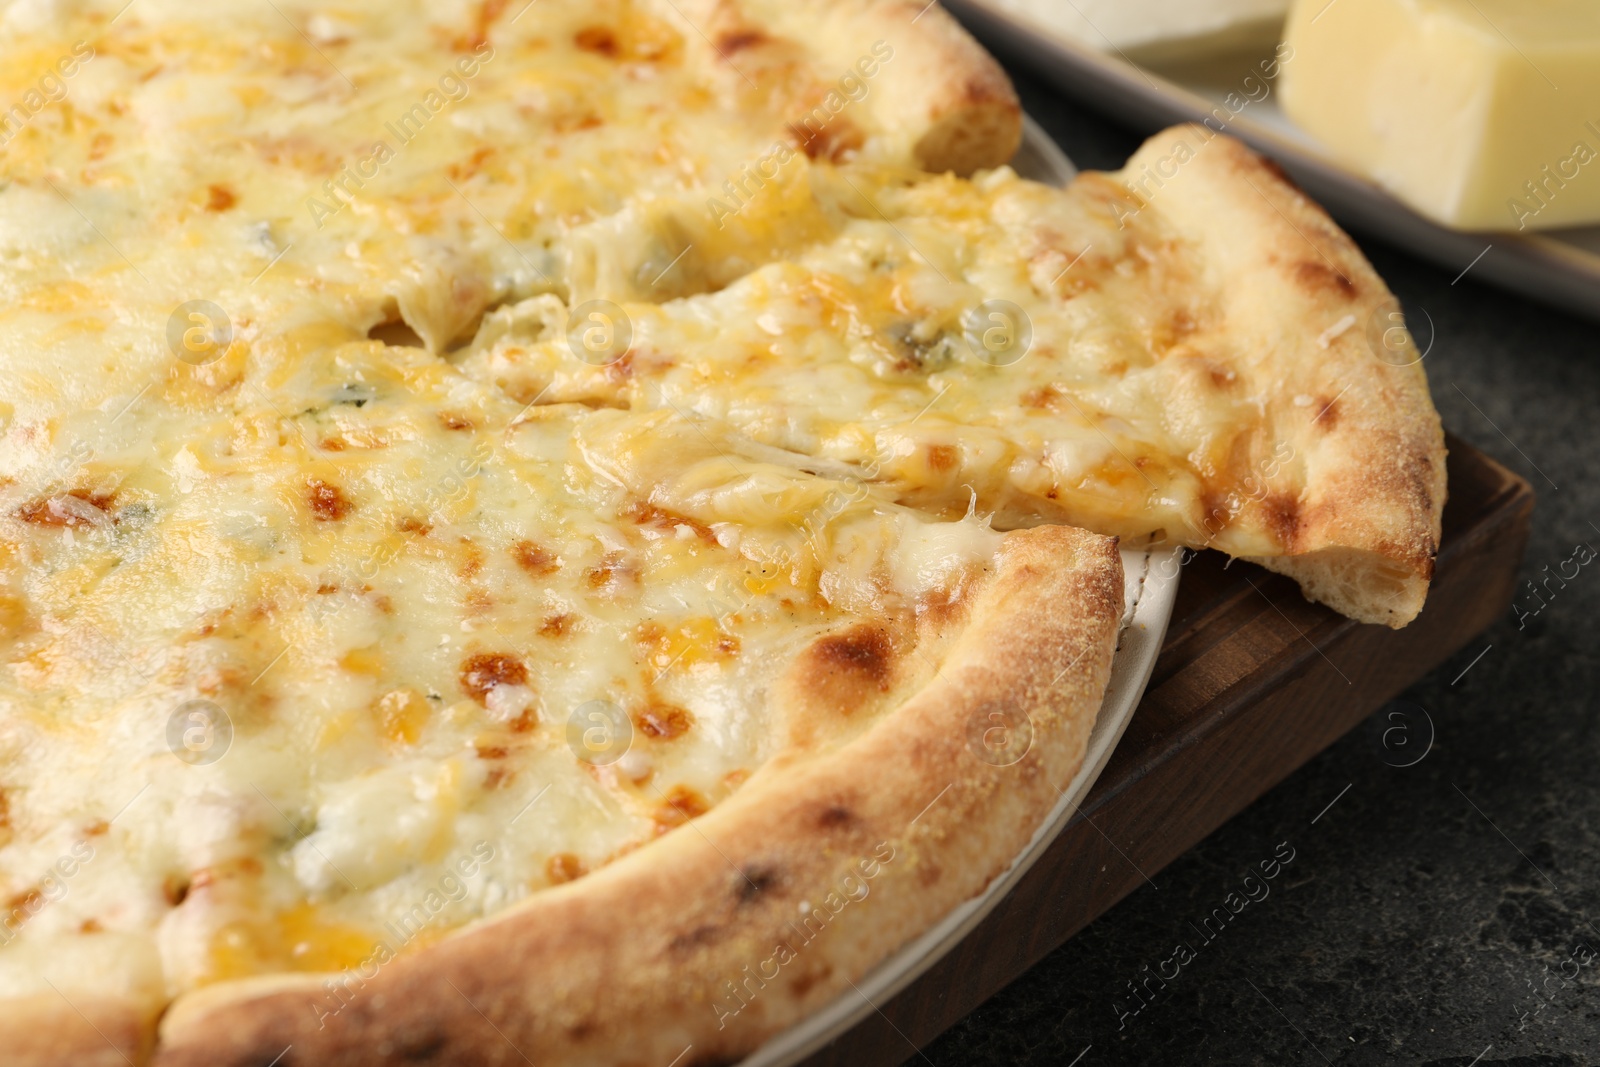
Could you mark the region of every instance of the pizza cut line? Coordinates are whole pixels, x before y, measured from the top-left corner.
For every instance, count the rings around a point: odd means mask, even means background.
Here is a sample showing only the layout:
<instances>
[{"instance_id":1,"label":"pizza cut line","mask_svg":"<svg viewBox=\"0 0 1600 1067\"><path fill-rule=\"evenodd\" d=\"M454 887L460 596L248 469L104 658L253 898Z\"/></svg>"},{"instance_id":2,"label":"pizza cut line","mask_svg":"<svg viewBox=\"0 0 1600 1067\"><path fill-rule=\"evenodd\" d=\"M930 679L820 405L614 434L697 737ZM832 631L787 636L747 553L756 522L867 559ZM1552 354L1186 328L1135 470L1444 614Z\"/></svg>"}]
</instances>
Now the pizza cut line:
<instances>
[{"instance_id":1,"label":"pizza cut line","mask_svg":"<svg viewBox=\"0 0 1600 1067\"><path fill-rule=\"evenodd\" d=\"M1021 114L1000 68L936 8L887 0L579 0L310 7L73 2L0 11L0 102L11 99L0 166L0 1045L15 1064L730 1063L823 1004L999 874L1076 775L1106 685L1126 599L1117 541L1218 548L1290 574L1312 595L1361 620L1402 626L1422 608L1443 500L1443 443L1421 369L1394 337L1393 299L1348 238L1280 177L1231 140L1183 127L1155 137L1124 170L1050 190L1009 171Z\"/></svg>"}]
</instances>

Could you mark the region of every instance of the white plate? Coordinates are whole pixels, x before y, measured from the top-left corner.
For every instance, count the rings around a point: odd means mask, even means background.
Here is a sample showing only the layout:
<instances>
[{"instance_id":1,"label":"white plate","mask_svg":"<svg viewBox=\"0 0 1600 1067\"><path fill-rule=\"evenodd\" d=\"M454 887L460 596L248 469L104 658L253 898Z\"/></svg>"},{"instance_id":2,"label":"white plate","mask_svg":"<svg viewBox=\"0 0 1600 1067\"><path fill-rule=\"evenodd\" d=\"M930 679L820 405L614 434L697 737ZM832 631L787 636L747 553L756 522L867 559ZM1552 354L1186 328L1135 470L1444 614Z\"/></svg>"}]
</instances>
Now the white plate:
<instances>
[{"instance_id":1,"label":"white plate","mask_svg":"<svg viewBox=\"0 0 1600 1067\"><path fill-rule=\"evenodd\" d=\"M946 0L946 8L1001 55L1019 60L1064 91L1141 128L1153 130L1181 122L1208 121L1278 161L1293 178L1343 224L1434 261L1454 275L1471 270L1471 276L1585 316L1600 319L1600 226L1537 233L1456 231L1439 226L1410 209L1373 182L1344 168L1314 139L1297 129L1278 109L1274 93L1232 115L1232 107L1216 111L1230 92L1242 97L1244 76L1260 74L1248 61L1227 73L1185 74L1181 81L1090 48L1046 27L1023 22L988 0Z\"/></svg>"},{"instance_id":2,"label":"white plate","mask_svg":"<svg viewBox=\"0 0 1600 1067\"><path fill-rule=\"evenodd\" d=\"M774 1038L741 1063L741 1067L786 1067L802 1060L848 1030L916 979L972 931L991 911L1073 819L1129 723L1148 682L1170 618L1178 584L1178 550L1124 549L1125 610L1109 686L1093 727L1082 767L1021 854L982 893L958 906L939 923L883 961L846 992L818 1012ZM1077 172L1071 162L1031 119L1025 119L1025 140L1013 164L1023 176L1062 185Z\"/></svg>"}]
</instances>

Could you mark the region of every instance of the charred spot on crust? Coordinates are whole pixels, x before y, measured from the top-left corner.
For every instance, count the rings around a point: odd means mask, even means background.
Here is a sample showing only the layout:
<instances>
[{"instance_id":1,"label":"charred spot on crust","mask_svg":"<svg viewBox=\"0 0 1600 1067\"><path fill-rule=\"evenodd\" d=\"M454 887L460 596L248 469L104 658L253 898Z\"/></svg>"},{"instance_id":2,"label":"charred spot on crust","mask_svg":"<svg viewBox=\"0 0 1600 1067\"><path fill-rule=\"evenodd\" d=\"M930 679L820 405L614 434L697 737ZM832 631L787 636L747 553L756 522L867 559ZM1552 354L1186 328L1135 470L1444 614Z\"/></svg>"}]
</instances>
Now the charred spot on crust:
<instances>
[{"instance_id":1,"label":"charred spot on crust","mask_svg":"<svg viewBox=\"0 0 1600 1067\"><path fill-rule=\"evenodd\" d=\"M965 616L968 609L969 583L963 582L953 588L938 588L925 593L918 598L916 607L918 618L942 627ZM1055 499L1053 488L1045 493L1046 499Z\"/></svg>"},{"instance_id":2,"label":"charred spot on crust","mask_svg":"<svg viewBox=\"0 0 1600 1067\"><path fill-rule=\"evenodd\" d=\"M853 812L847 807L841 804L829 804L823 808L816 818L816 824L822 829L837 829L851 826L857 821Z\"/></svg>"},{"instance_id":3,"label":"charred spot on crust","mask_svg":"<svg viewBox=\"0 0 1600 1067\"><path fill-rule=\"evenodd\" d=\"M347 499L338 487L317 479L312 479L307 484L306 499L316 521L340 521L349 515L354 509L354 504Z\"/></svg>"},{"instance_id":4,"label":"charred spot on crust","mask_svg":"<svg viewBox=\"0 0 1600 1067\"><path fill-rule=\"evenodd\" d=\"M397 1035L395 1042L395 1050L402 1060L416 1062L432 1060L445 1048L448 1042L447 1036L432 1028L419 1033Z\"/></svg>"},{"instance_id":5,"label":"charred spot on crust","mask_svg":"<svg viewBox=\"0 0 1600 1067\"><path fill-rule=\"evenodd\" d=\"M826 636L820 639L815 646L818 657L831 673L859 678L869 682L881 691L887 691L892 670L893 647L886 630L866 624L859 624L843 632Z\"/></svg>"},{"instance_id":6,"label":"charred spot on crust","mask_svg":"<svg viewBox=\"0 0 1600 1067\"><path fill-rule=\"evenodd\" d=\"M805 971L795 976L790 983L790 987L797 997L803 997L820 982L826 980L832 973L831 966L824 964L815 969Z\"/></svg>"},{"instance_id":7,"label":"charred spot on crust","mask_svg":"<svg viewBox=\"0 0 1600 1067\"><path fill-rule=\"evenodd\" d=\"M685 708L662 702L653 701L635 716L635 723L641 732L656 740L673 740L685 734L694 723L693 715Z\"/></svg>"},{"instance_id":8,"label":"charred spot on crust","mask_svg":"<svg viewBox=\"0 0 1600 1067\"><path fill-rule=\"evenodd\" d=\"M787 673L786 684L804 712L791 718L790 742L804 747L820 739L820 732L881 703L890 691L898 669L899 650L896 635L904 632L906 641L914 640L911 613L877 622L862 621L816 638L800 653Z\"/></svg>"},{"instance_id":9,"label":"charred spot on crust","mask_svg":"<svg viewBox=\"0 0 1600 1067\"><path fill-rule=\"evenodd\" d=\"M618 57L621 50L616 34L611 28L602 26L589 26L580 29L575 33L573 39L576 46L582 50L610 58Z\"/></svg>"},{"instance_id":10,"label":"charred spot on crust","mask_svg":"<svg viewBox=\"0 0 1600 1067\"><path fill-rule=\"evenodd\" d=\"M1260 502L1265 525L1279 543L1287 547L1293 545L1297 539L1301 518L1299 501L1295 498L1281 493L1272 493Z\"/></svg>"},{"instance_id":11,"label":"charred spot on crust","mask_svg":"<svg viewBox=\"0 0 1600 1067\"><path fill-rule=\"evenodd\" d=\"M1317 397L1315 403L1317 414L1312 418L1312 423L1324 431L1330 431L1336 427L1339 417L1338 398Z\"/></svg>"},{"instance_id":12,"label":"charred spot on crust","mask_svg":"<svg viewBox=\"0 0 1600 1067\"><path fill-rule=\"evenodd\" d=\"M402 532L415 534L419 536L426 536L431 530L431 526L419 518L411 516L400 518L397 524L397 529Z\"/></svg>"},{"instance_id":13,"label":"charred spot on crust","mask_svg":"<svg viewBox=\"0 0 1600 1067\"><path fill-rule=\"evenodd\" d=\"M1358 293L1357 286L1348 276L1319 260L1302 260L1292 266L1291 274L1300 287L1312 295L1320 295L1324 293L1334 293L1346 299L1353 299Z\"/></svg>"},{"instance_id":14,"label":"charred spot on crust","mask_svg":"<svg viewBox=\"0 0 1600 1067\"><path fill-rule=\"evenodd\" d=\"M739 872L743 876L735 883L735 892L740 903L745 904L752 903L766 894L780 883L778 868L761 865L752 865Z\"/></svg>"},{"instance_id":15,"label":"charred spot on crust","mask_svg":"<svg viewBox=\"0 0 1600 1067\"><path fill-rule=\"evenodd\" d=\"M485 705L488 693L498 686L504 684L521 685L526 684L528 676L527 668L517 656L499 653L486 653L471 656L463 662L460 673L460 683L464 691L476 701Z\"/></svg>"},{"instance_id":16,"label":"charred spot on crust","mask_svg":"<svg viewBox=\"0 0 1600 1067\"><path fill-rule=\"evenodd\" d=\"M718 939L721 930L711 924L701 924L683 934L677 935L669 942L669 950L674 953L681 954L711 943Z\"/></svg>"}]
</instances>

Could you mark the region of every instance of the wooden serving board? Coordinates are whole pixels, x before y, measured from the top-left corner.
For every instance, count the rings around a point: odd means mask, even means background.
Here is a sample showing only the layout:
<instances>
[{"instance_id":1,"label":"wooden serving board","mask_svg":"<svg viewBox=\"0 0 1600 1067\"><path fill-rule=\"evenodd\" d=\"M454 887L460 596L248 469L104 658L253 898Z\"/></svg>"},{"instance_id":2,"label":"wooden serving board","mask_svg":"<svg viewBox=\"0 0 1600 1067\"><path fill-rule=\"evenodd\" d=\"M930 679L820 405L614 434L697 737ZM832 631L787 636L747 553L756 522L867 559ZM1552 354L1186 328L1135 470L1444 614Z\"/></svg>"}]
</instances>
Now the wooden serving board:
<instances>
[{"instance_id":1,"label":"wooden serving board","mask_svg":"<svg viewBox=\"0 0 1600 1067\"><path fill-rule=\"evenodd\" d=\"M1111 760L1082 807L1093 827L1080 814L979 927L911 986L805 1062L808 1067L854 1067L901 1062L1112 906L1161 869L1463 646L1509 607L1529 530L1534 495L1526 481L1459 439L1449 437L1449 492L1435 577L1424 612L1403 631L1358 624L1304 599L1292 581L1209 551L1186 566L1169 630L1144 698Z\"/></svg>"}]
</instances>

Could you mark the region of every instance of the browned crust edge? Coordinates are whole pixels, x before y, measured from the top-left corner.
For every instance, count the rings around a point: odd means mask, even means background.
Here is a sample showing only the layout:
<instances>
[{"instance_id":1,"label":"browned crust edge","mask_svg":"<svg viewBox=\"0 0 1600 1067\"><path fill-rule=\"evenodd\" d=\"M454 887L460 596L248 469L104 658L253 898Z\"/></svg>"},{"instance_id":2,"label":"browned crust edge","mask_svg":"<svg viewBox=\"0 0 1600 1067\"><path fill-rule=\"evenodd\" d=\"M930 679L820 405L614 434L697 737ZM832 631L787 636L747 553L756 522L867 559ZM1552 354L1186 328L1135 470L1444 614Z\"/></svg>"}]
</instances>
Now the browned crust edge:
<instances>
[{"instance_id":1,"label":"browned crust edge","mask_svg":"<svg viewBox=\"0 0 1600 1067\"><path fill-rule=\"evenodd\" d=\"M819 759L777 760L714 812L604 869L384 967L345 1001L329 999L316 975L213 986L178 1000L162 1024L157 1067L288 1067L405 1064L677 1064L688 1067L732 1062L841 993L884 957L981 890L1019 853L1079 767L1109 675L1122 606L1122 570L1114 540L1071 528L1044 527L1007 534L997 564L933 681L845 748ZM1032 732L1025 756L1005 767L980 757L986 729Z\"/></svg>"},{"instance_id":2,"label":"browned crust edge","mask_svg":"<svg viewBox=\"0 0 1600 1067\"><path fill-rule=\"evenodd\" d=\"M711 46L715 60L735 70L746 83L764 83L762 47L772 39L795 41L810 57L817 86L824 93L851 89L842 79L855 76L860 96L840 96L839 122L821 131L825 142L838 135L838 126L862 122L880 142L871 154L887 162L914 162L927 171L966 174L1010 162L1022 139L1022 110L1010 80L999 63L938 5L906 0L678 0L673 6ZM806 112L824 101L809 95L787 105L793 113L782 116L792 130L801 128Z\"/></svg>"},{"instance_id":3,"label":"browned crust edge","mask_svg":"<svg viewBox=\"0 0 1600 1067\"><path fill-rule=\"evenodd\" d=\"M913 155L924 169L936 173L950 171L963 175L1010 162L1022 138L1022 109L1008 76L998 62L937 4L931 7L913 0L871 4L865 24L880 24L887 40L904 24L919 31L909 39L902 66L884 68L890 79L880 113L915 117Z\"/></svg>"},{"instance_id":4,"label":"browned crust edge","mask_svg":"<svg viewBox=\"0 0 1600 1067\"><path fill-rule=\"evenodd\" d=\"M149 1052L153 1027L147 1007L137 1002L109 997L69 997L64 993L60 992L0 1000L0 1062L10 1067L122 1067L144 1061Z\"/></svg>"},{"instance_id":5,"label":"browned crust edge","mask_svg":"<svg viewBox=\"0 0 1600 1067\"><path fill-rule=\"evenodd\" d=\"M1398 302L1353 241L1278 169L1232 138L1196 124L1165 129L1146 142L1115 178L1139 193L1177 235L1200 248L1222 306L1221 330L1256 362L1255 379L1274 433L1304 467L1306 488L1297 500L1254 500L1252 520L1281 535L1282 554L1242 556L1298 581L1306 595L1360 621L1403 627L1421 610L1432 575L1446 492L1445 441L1417 348L1399 324ZM1213 544L1229 550L1227 530Z\"/></svg>"}]
</instances>

